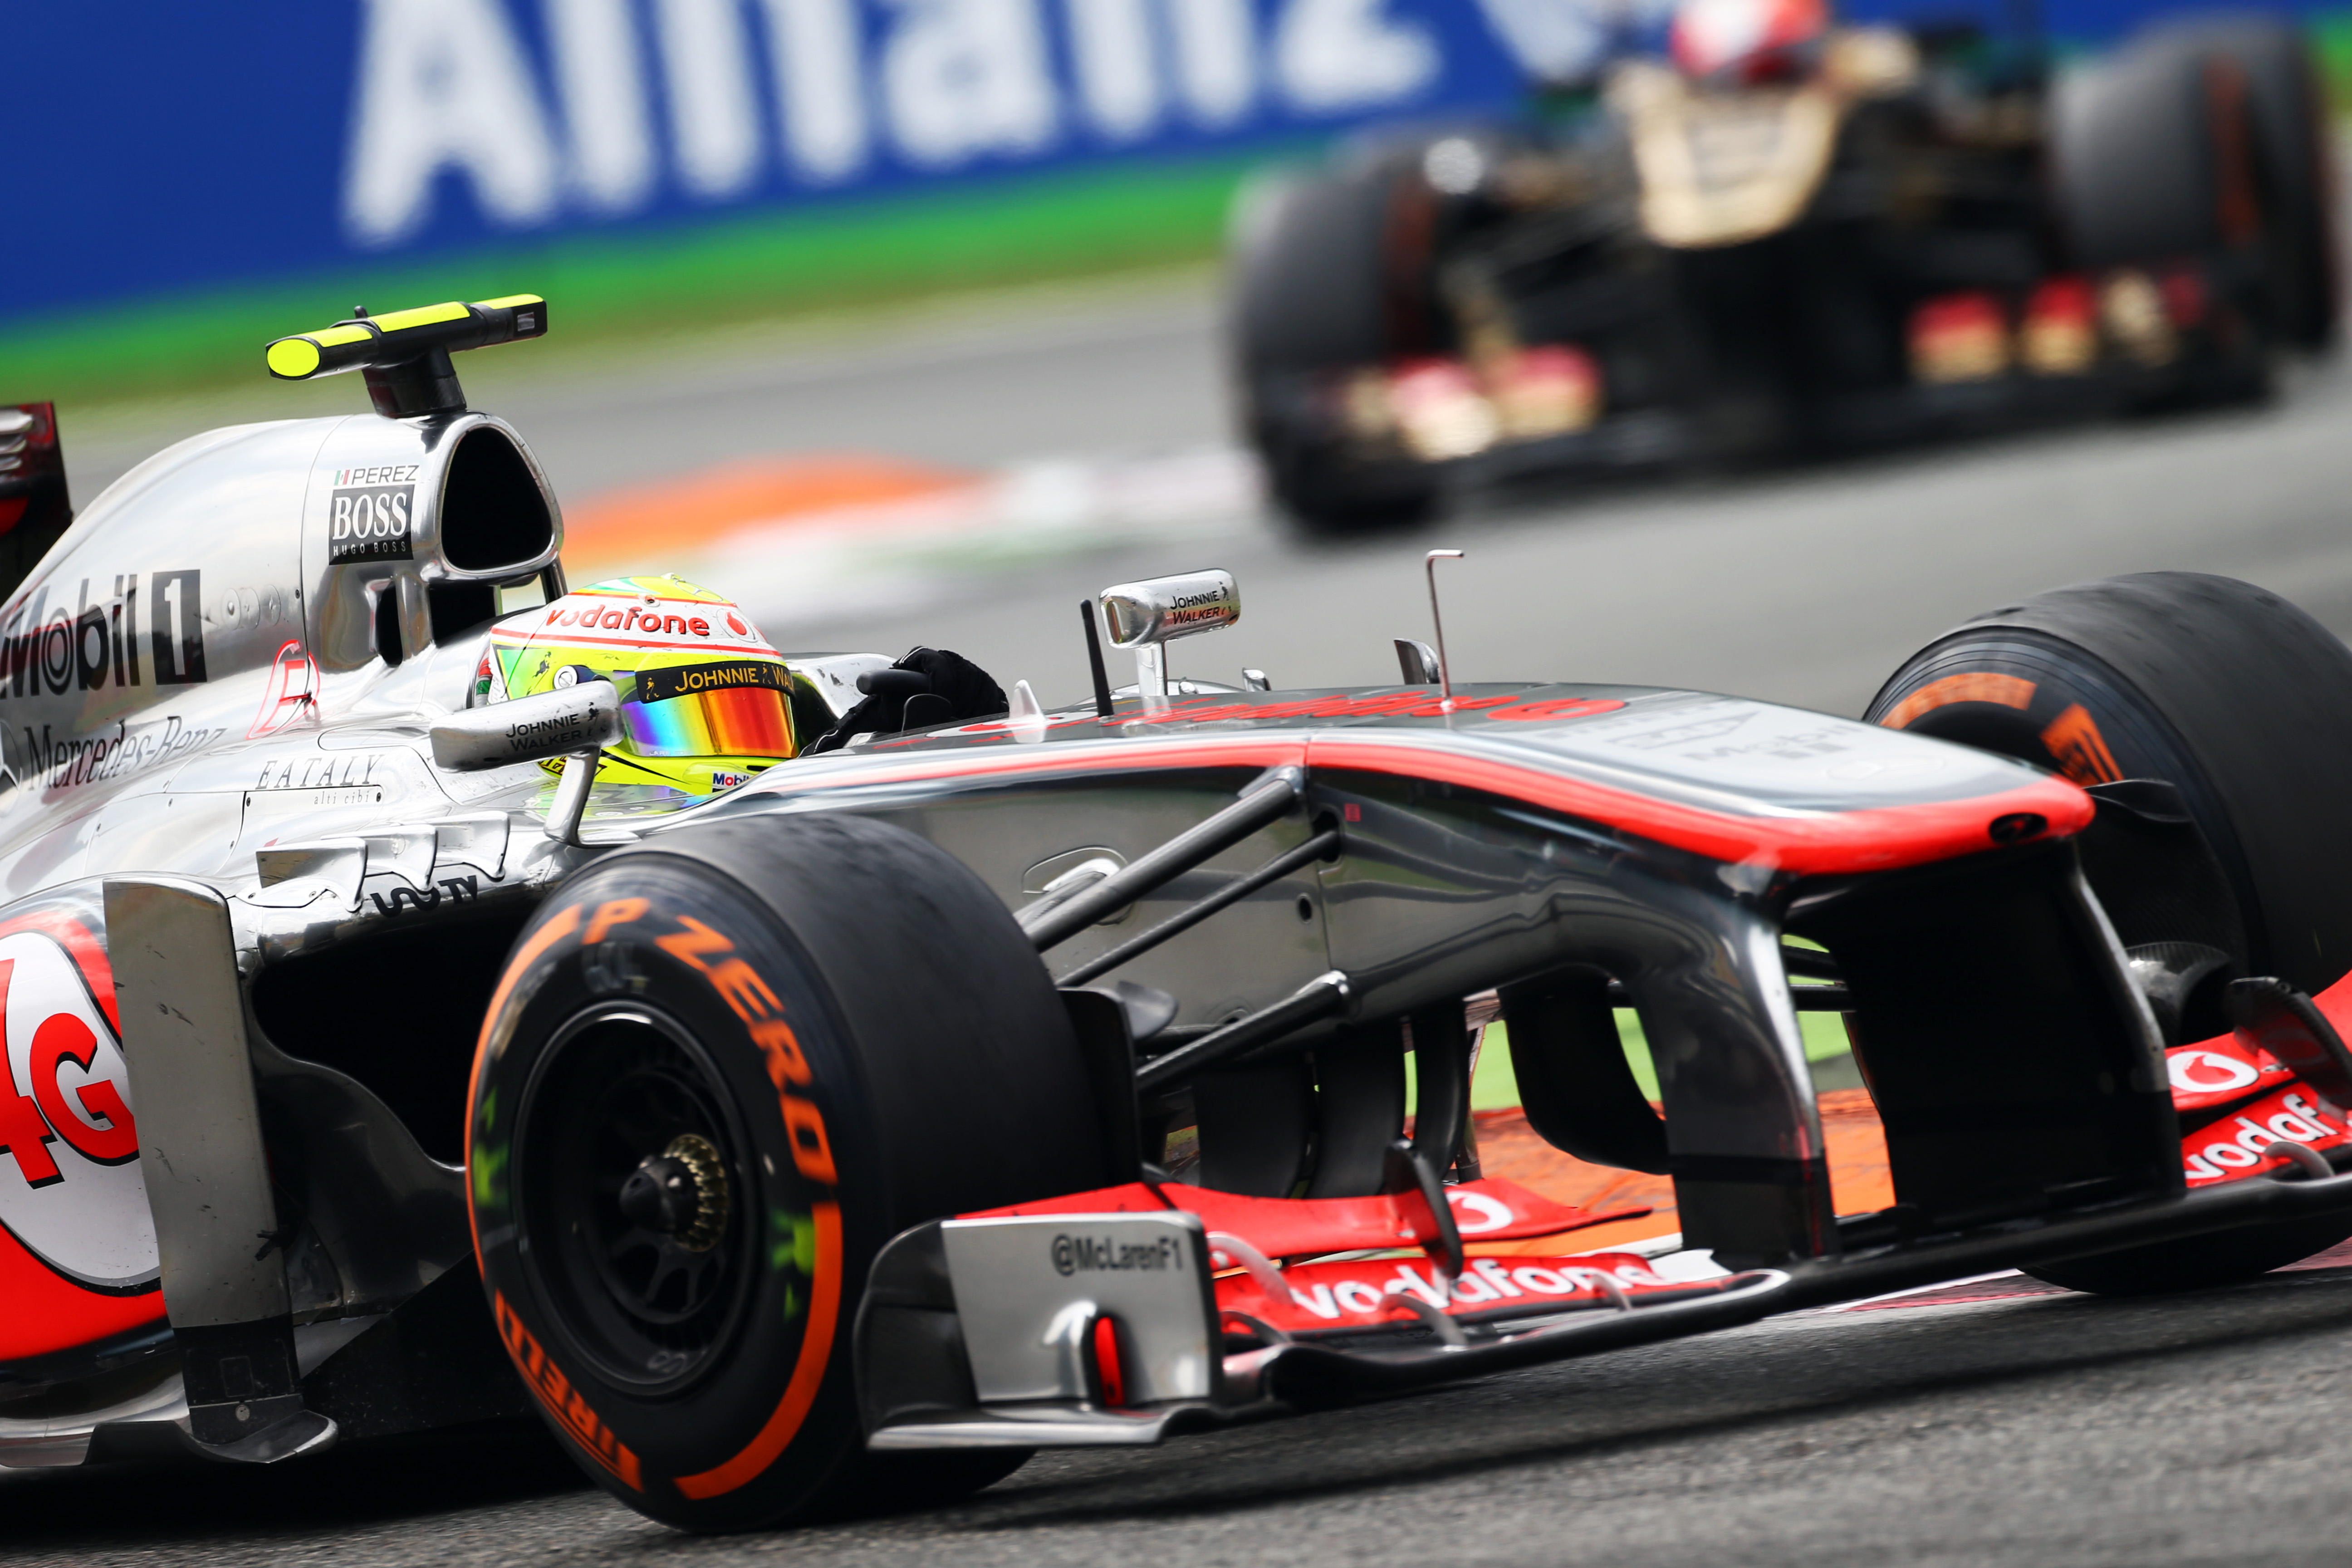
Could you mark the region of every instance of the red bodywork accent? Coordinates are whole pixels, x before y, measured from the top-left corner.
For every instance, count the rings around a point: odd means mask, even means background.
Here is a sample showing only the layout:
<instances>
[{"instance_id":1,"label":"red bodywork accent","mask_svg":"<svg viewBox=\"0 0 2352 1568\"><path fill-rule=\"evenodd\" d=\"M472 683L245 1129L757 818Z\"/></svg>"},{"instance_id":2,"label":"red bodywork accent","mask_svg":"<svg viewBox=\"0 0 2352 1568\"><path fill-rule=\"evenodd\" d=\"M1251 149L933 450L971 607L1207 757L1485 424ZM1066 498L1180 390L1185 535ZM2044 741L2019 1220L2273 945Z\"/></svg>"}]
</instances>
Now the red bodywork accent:
<instances>
[{"instance_id":1,"label":"red bodywork accent","mask_svg":"<svg viewBox=\"0 0 2352 1568\"><path fill-rule=\"evenodd\" d=\"M61 531L69 518L70 509L53 403L30 403L12 405L0 405L0 409L29 415L31 419L14 452L0 453L6 465L0 468L0 537L11 532L30 515L37 524Z\"/></svg>"},{"instance_id":2,"label":"red bodywork accent","mask_svg":"<svg viewBox=\"0 0 2352 1568\"><path fill-rule=\"evenodd\" d=\"M2352 1144L2352 1107L2336 1107L2265 1051L2250 1033L2241 1032L2175 1047L2167 1053L2174 1104L2185 1120L2200 1123L2182 1139L2183 1175L2191 1189L2273 1173L2294 1163L2289 1156L2268 1152L2278 1142L2290 1140L2319 1152ZM2340 1035L2352 1034L2352 975L2347 975L2312 1000Z\"/></svg>"},{"instance_id":3,"label":"red bodywork accent","mask_svg":"<svg viewBox=\"0 0 2352 1568\"><path fill-rule=\"evenodd\" d=\"M1476 1258L1450 1287L1432 1263L1398 1258L1294 1263L1282 1271L1292 1299L1278 1300L1249 1271L1225 1272L1215 1281L1219 1306L1290 1332L1327 1331L1410 1321L1414 1313L1389 1299L1402 1291L1451 1313L1530 1311L1601 1302L1608 1291L1591 1280L1598 1269L1631 1296L1719 1289L1716 1283L1665 1280L1635 1254L1597 1253L1541 1258ZM2191 1188L2273 1173L2294 1162L2270 1149L2287 1139L2321 1151L2352 1144L2352 1107L2335 1107L2245 1037L2223 1036L2174 1048L2168 1055L2176 1108L2200 1126L2182 1139L2185 1175ZM1337 1253L1432 1247L1438 1238L1433 1219L1418 1194L1319 1200L1257 1198L1173 1184L1152 1186L1138 1183L977 1214L964 1217L1179 1211L1198 1214L1208 1230L1237 1236L1271 1258L1308 1259ZM1490 1178L1445 1189L1465 1241L1497 1241L1554 1235L1650 1212L1645 1208L1593 1213L1557 1203L1507 1180ZM2352 975L2313 1000L2341 1033L2352 1034ZM1097 1357L1117 1342L1097 1328Z\"/></svg>"},{"instance_id":4,"label":"red bodywork accent","mask_svg":"<svg viewBox=\"0 0 2352 1568\"><path fill-rule=\"evenodd\" d=\"M165 1304L158 1286L126 1296L91 1290L51 1270L4 1229L0 1229L0 1365L10 1365L126 1336L156 1324L165 1317ZM27 930L46 933L64 946L119 1039L120 1021L110 966L104 948L85 924L55 909L32 911L0 923L0 937Z\"/></svg>"},{"instance_id":5,"label":"red bodywork accent","mask_svg":"<svg viewBox=\"0 0 2352 1568\"><path fill-rule=\"evenodd\" d=\"M1465 752L1453 735L1406 731L1385 735L1355 731L1311 735L1208 737L1122 742L917 752L883 764L795 777L793 793L951 777L994 781L1157 770L1175 771L1304 764L1326 773L1355 771L1452 784L1541 806L1726 862L1760 864L1794 873L1829 875L1895 869L1995 847L1990 824L2001 817L2040 816L2047 837L2069 837L2090 824L2095 807L2088 795L2064 779L2047 777L1995 794L1958 800L1803 815L1745 816L1658 799L1555 771Z\"/></svg>"},{"instance_id":6,"label":"red bodywork accent","mask_svg":"<svg viewBox=\"0 0 2352 1568\"><path fill-rule=\"evenodd\" d=\"M121 1296L89 1290L48 1268L4 1231L0 1233L0 1301L6 1304L0 1315L0 1365L11 1365L87 1345L100 1344L154 1325L163 1319L166 1308L159 1288Z\"/></svg>"},{"instance_id":7,"label":"red bodywork accent","mask_svg":"<svg viewBox=\"0 0 2352 1568\"><path fill-rule=\"evenodd\" d=\"M309 716L315 700L317 671L299 638L285 640L276 654L259 709L247 732L248 740L272 734Z\"/></svg>"},{"instance_id":8,"label":"red bodywork accent","mask_svg":"<svg viewBox=\"0 0 2352 1568\"><path fill-rule=\"evenodd\" d=\"M1097 1319L1094 1326L1092 1346L1103 1402L1111 1408L1124 1408L1128 1403L1118 1342L1118 1325L1115 1318L1106 1315Z\"/></svg>"},{"instance_id":9,"label":"red bodywork accent","mask_svg":"<svg viewBox=\"0 0 2352 1568\"><path fill-rule=\"evenodd\" d=\"M1411 1296L1454 1316L1540 1312L1580 1306L1598 1307L1609 1302L1608 1290L1595 1280L1603 1274L1623 1295L1634 1299L1710 1294L1727 1288L1733 1280L1674 1281L1653 1273L1647 1259L1628 1252L1599 1252L1580 1255L1474 1258L1450 1286L1434 1265L1394 1258L1302 1264L1283 1270L1292 1299L1279 1301L1247 1272L1223 1276L1215 1281L1218 1305L1223 1312L1243 1313L1288 1333L1310 1333L1415 1322L1419 1316L1400 1300Z\"/></svg>"},{"instance_id":10,"label":"red bodywork accent","mask_svg":"<svg viewBox=\"0 0 2352 1568\"><path fill-rule=\"evenodd\" d=\"M2039 815L2047 820L2049 836L2067 837L2088 826L2095 807L2088 795L2062 779L2047 778L1997 794L1961 800L1795 816L1744 816L1663 801L1568 775L1417 743L1406 736L1376 737L1314 737L1307 751L1314 767L1392 773L1472 788L1612 825L1638 836L1731 863L1759 863L1799 874L1840 874L1898 868L1995 847L1990 824L2005 816Z\"/></svg>"},{"instance_id":11,"label":"red bodywork accent","mask_svg":"<svg viewBox=\"0 0 2352 1568\"><path fill-rule=\"evenodd\" d=\"M1155 1187L1137 1183L962 1216L977 1218L1062 1214L1111 1214L1180 1210L1198 1215L1208 1230L1235 1235L1272 1258L1345 1251L1424 1246L1437 1239L1436 1226L1418 1193L1337 1199L1285 1199L1253 1197L1170 1183ZM1551 1201L1506 1179L1489 1178L1446 1188L1463 1239L1480 1242L1547 1236L1650 1213L1646 1205L1594 1213Z\"/></svg>"}]
</instances>

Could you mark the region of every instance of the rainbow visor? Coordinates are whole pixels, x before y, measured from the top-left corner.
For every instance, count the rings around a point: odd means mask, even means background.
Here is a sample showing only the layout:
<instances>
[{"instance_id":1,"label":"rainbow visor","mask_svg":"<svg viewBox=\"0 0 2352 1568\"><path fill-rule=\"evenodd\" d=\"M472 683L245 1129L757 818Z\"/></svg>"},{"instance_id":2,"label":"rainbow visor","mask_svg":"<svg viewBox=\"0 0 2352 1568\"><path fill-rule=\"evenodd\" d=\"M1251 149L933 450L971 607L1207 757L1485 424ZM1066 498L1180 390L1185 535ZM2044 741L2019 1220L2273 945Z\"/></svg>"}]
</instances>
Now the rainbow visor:
<instances>
[{"instance_id":1,"label":"rainbow visor","mask_svg":"<svg viewBox=\"0 0 2352 1568\"><path fill-rule=\"evenodd\" d=\"M653 757L793 757L797 750L786 696L791 678L783 667L761 660L646 668L635 672L634 695L620 709L625 735L636 754Z\"/></svg>"}]
</instances>

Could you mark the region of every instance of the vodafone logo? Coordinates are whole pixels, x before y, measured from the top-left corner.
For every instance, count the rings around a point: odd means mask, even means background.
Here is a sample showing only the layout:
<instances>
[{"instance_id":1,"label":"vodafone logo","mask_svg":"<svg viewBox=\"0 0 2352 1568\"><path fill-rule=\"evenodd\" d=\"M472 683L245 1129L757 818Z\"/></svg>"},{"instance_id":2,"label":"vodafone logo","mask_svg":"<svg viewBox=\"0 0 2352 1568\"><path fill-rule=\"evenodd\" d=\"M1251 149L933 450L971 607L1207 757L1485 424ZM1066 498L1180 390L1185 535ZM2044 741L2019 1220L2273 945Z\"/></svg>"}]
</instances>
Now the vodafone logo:
<instances>
[{"instance_id":1,"label":"vodafone logo","mask_svg":"<svg viewBox=\"0 0 2352 1568\"><path fill-rule=\"evenodd\" d=\"M2252 1086L2261 1075L2253 1067L2233 1057L2201 1049L2181 1049L2168 1054L2168 1076L2173 1089L2198 1094L2226 1092Z\"/></svg>"},{"instance_id":2,"label":"vodafone logo","mask_svg":"<svg viewBox=\"0 0 2352 1568\"><path fill-rule=\"evenodd\" d=\"M66 948L47 933L21 931L0 939L0 1027L5 1030L0 1069L0 1224L52 1268L81 1283L110 1290L134 1288L158 1277L158 1254L141 1172L128 1069L114 1031Z\"/></svg>"},{"instance_id":3,"label":"vodafone logo","mask_svg":"<svg viewBox=\"0 0 2352 1568\"><path fill-rule=\"evenodd\" d=\"M1620 1253L1517 1259L1471 1258L1464 1273L1449 1281L1434 1266L1390 1260L1296 1265L1282 1271L1290 1299L1282 1301L1267 1294L1253 1275L1229 1275L1215 1281L1216 1299L1223 1309L1244 1310L1277 1326L1309 1330L1354 1319L1376 1321L1398 1317L1400 1296L1411 1296L1440 1310L1520 1305L1602 1298L1601 1280L1628 1296L1674 1288L1673 1283L1650 1270L1641 1257Z\"/></svg>"},{"instance_id":4,"label":"vodafone logo","mask_svg":"<svg viewBox=\"0 0 2352 1568\"><path fill-rule=\"evenodd\" d=\"M608 594L584 593L565 597L548 606L539 624L540 633L562 632L562 640L598 646L694 648L736 642L766 650L769 647L752 625L734 607L705 601L670 600L649 595L632 599Z\"/></svg>"},{"instance_id":5,"label":"vodafone logo","mask_svg":"<svg viewBox=\"0 0 2352 1568\"><path fill-rule=\"evenodd\" d=\"M2328 1119L2331 1114L2341 1121L2344 1113L2331 1107L2323 1114L2320 1102L2306 1090L2288 1087L2258 1100L2225 1121L2216 1121L2182 1141L2184 1173L2189 1187L2206 1185L2284 1162L2272 1147L2282 1141L2296 1142L2315 1150L2326 1150L2352 1141L2352 1127L2339 1127Z\"/></svg>"},{"instance_id":6,"label":"vodafone logo","mask_svg":"<svg viewBox=\"0 0 2352 1568\"><path fill-rule=\"evenodd\" d=\"M709 620L699 614L684 614L666 609L656 601L650 608L605 598L559 601L545 617L543 625L550 627L571 627L629 633L643 637L659 636L707 639L712 635Z\"/></svg>"}]
</instances>

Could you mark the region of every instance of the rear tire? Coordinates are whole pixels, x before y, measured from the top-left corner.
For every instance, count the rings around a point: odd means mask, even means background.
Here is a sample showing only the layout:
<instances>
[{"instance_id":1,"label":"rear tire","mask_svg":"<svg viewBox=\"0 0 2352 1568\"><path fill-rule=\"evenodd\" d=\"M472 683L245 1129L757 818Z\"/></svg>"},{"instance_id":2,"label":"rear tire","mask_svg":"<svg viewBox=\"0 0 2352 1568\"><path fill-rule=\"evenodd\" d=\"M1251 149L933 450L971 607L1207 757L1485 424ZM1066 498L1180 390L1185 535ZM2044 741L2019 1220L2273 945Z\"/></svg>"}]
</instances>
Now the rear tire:
<instances>
[{"instance_id":1,"label":"rear tire","mask_svg":"<svg viewBox=\"0 0 2352 1568\"><path fill-rule=\"evenodd\" d=\"M704 824L613 852L551 894L519 940L484 1027L469 1116L469 1195L484 1277L500 1334L551 1426L593 1478L640 1512L689 1531L730 1531L941 1500L1000 1479L1020 1455L869 1456L864 1449L849 1363L850 1328L872 1258L901 1228L957 1213L1085 1189L1103 1180L1103 1157L1077 1045L1052 982L1001 902L961 863L902 829L851 816L819 816Z\"/></svg>"},{"instance_id":2,"label":"rear tire","mask_svg":"<svg viewBox=\"0 0 2352 1568\"><path fill-rule=\"evenodd\" d=\"M2332 340L2338 317L2333 184L2324 100L2307 47L2294 29L2270 18L2252 17L2159 28L2137 39L2110 60L2063 83L2055 97L2052 144L2053 197L2074 263L2087 270L2230 257L2241 283L2230 300L2247 319L2234 345L2224 330L2216 363L2201 367L2196 389L2214 398L2260 394L2267 387L2270 347L2321 348ZM2254 231L2232 214L2252 202Z\"/></svg>"},{"instance_id":3,"label":"rear tire","mask_svg":"<svg viewBox=\"0 0 2352 1568\"><path fill-rule=\"evenodd\" d=\"M2232 62L2245 74L2265 220L2272 334L2282 342L2308 352L2326 348L2335 338L2340 310L2335 208L2337 193L2326 95L2309 47L2300 31L2276 18L2252 16L2209 21L2176 29L2182 45Z\"/></svg>"},{"instance_id":4,"label":"rear tire","mask_svg":"<svg viewBox=\"0 0 2352 1568\"><path fill-rule=\"evenodd\" d=\"M1248 438L1260 454L1274 499L1292 519L1312 532L1340 535L1418 521L1435 510L1441 489L1434 470L1408 458L1370 458L1349 449L1328 405L1342 374L1385 365L1402 351L1399 317L1437 309L1426 258L1399 256L1399 202L1431 196L1417 180L1386 160L1353 168L1279 174L1249 190L1239 204L1231 250L1233 358Z\"/></svg>"},{"instance_id":5,"label":"rear tire","mask_svg":"<svg viewBox=\"0 0 2352 1568\"><path fill-rule=\"evenodd\" d=\"M1872 701L1864 719L2032 761L2087 785L2130 778L2160 778L2176 787L2235 898L2237 921L2212 921L2207 910L2168 915L2163 900L2135 886L2128 900L2091 865L2094 889L2116 896L2118 931L2126 945L2171 939L2219 943L2216 930L2233 926L2235 973L2275 974L2315 994L2352 968L2352 814L2341 803L2345 782L2352 779L2352 651L2294 605L2242 581L2199 574L2158 572L2099 581L2041 595L1956 628L1906 662ZM2027 1272L2071 1289L2113 1294L2189 1289L2241 1280L2307 1257L2352 1235L2352 1222L2334 1218L2276 1224L2040 1267ZM2167 931L2168 918L2196 924Z\"/></svg>"}]
</instances>

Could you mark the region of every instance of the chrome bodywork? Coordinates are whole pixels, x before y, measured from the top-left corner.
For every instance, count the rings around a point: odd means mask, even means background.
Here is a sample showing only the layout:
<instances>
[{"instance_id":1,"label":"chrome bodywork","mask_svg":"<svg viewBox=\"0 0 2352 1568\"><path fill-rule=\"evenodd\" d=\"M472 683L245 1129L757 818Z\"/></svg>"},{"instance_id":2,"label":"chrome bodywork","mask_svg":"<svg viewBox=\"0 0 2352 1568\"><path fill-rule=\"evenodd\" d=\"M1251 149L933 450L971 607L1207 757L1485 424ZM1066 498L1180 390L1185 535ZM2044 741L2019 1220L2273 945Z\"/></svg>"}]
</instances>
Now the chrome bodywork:
<instances>
[{"instance_id":1,"label":"chrome bodywork","mask_svg":"<svg viewBox=\"0 0 2352 1568\"><path fill-rule=\"evenodd\" d=\"M350 1011L431 1017L437 987L474 1008L384 1054L426 1054L458 1078L470 1059L483 985L536 900L607 847L713 818L843 811L888 818L948 849L1016 909L1050 889L1117 873L1219 811L1269 768L1296 774L1281 815L1056 946L1049 967L1065 974L1323 834L1338 834L1330 859L1304 858L1218 913L1118 966L1115 977L1165 994L1165 1047L1324 984L1343 1002L1287 1040L1304 1047L1566 963L1605 969L1631 992L1656 1054L1688 1233L1729 1255L1822 1259L1838 1253L1817 1117L1778 941L1799 872L1782 862L1790 837L1861 814L1966 812L2023 789L2067 791L2021 765L1928 740L1760 703L1654 689L1553 686L1389 687L1335 692L1215 691L1193 682L1098 718L1089 705L858 742L692 805L597 789L576 834L534 747L483 739L522 707L469 714L473 677L503 593L558 596L560 522L528 454L502 423L471 415L301 421L218 431L150 459L95 502L5 609L0 942L37 945L75 921L102 952L109 913L176 897L220 927L188 985L214 993L191 1046L144 1017L120 1026L131 1064L114 1074L133 1110L152 1093L211 1107L250 1069L247 1121L262 1130L274 1190L251 1142L202 1138L212 1115L156 1114L145 1192L165 1193L164 1151L236 1189L266 1243L234 1310L287 1321L304 1375L331 1363L341 1323L359 1334L470 1258L459 1151L415 1083L341 1043ZM173 1387L173 1334L157 1321L0 1367L0 1465L62 1463L203 1419ZM167 1289L189 1235L175 1199L152 1205L176 1238L163 1246L121 1159L37 1191L0 1152L0 1224L68 1200L74 1230L108 1247L106 1289ZM789 655L811 713L841 712L881 655ZM120 965L123 1006L172 1005L152 953ZM341 492L365 491L373 546L337 551ZM2131 1080L2162 1095L2154 1031L2140 1008ZM172 1328L219 1327L208 1317L198 1290L172 1300ZM10 1385L81 1415L12 1417ZM1230 576L1196 584L1226 619L1238 606ZM79 948L82 980L96 995L102 960ZM2090 961L2124 972L2111 935ZM69 1240L45 1265L73 1277Z\"/></svg>"}]
</instances>

